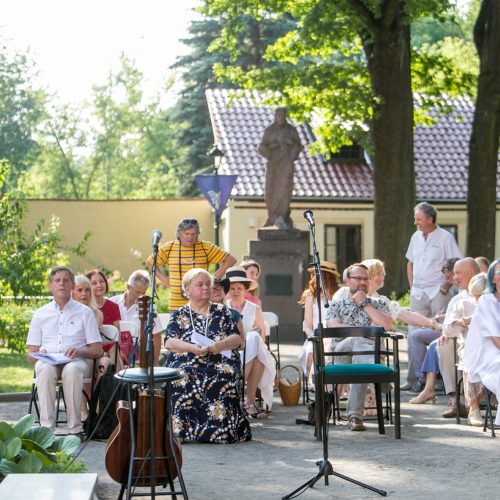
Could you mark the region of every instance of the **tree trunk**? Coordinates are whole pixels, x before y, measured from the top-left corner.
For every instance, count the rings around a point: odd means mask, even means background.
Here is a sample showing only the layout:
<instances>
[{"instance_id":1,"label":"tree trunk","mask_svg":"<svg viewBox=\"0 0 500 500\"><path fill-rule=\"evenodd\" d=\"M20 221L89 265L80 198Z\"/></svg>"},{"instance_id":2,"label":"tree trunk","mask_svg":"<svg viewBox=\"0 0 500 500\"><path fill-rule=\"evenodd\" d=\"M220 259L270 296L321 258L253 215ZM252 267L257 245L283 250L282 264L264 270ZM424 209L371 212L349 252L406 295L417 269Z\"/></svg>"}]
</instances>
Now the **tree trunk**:
<instances>
[{"instance_id":1,"label":"tree trunk","mask_svg":"<svg viewBox=\"0 0 500 500\"><path fill-rule=\"evenodd\" d=\"M365 44L365 48L374 96L378 101L372 126L372 136L374 144L374 215L375 253L374 257L384 261L387 275L384 290L386 294L394 292L399 296L408 290L405 253L413 230L413 209L415 205L415 181L413 157L413 99L411 87L410 62L410 33L409 28L396 13L395 19L387 25L379 23L371 41Z\"/></svg>"},{"instance_id":2,"label":"tree trunk","mask_svg":"<svg viewBox=\"0 0 500 500\"><path fill-rule=\"evenodd\" d=\"M474 31L476 47L480 58L480 70L475 110L469 149L469 157L467 247L467 254L474 257L482 255L491 260L495 257L495 237L498 155L500 128L500 0L483 0Z\"/></svg>"}]
</instances>

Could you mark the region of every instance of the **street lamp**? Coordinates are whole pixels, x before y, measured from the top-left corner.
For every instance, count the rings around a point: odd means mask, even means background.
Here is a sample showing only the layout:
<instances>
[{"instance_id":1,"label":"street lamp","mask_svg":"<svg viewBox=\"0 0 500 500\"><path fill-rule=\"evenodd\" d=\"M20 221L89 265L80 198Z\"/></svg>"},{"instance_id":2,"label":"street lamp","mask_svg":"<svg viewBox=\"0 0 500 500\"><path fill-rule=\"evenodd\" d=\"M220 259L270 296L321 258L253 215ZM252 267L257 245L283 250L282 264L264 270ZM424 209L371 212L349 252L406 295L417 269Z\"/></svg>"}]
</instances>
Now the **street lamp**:
<instances>
[{"instance_id":1,"label":"street lamp","mask_svg":"<svg viewBox=\"0 0 500 500\"><path fill-rule=\"evenodd\" d=\"M215 185L219 188L218 170L219 170L224 152L219 149L217 144L215 142L206 154L213 159L213 165L215 177ZM220 214L220 190L217 194L219 198L217 201L217 207L215 211L214 226L214 241L215 245L219 246L219 236Z\"/></svg>"}]
</instances>

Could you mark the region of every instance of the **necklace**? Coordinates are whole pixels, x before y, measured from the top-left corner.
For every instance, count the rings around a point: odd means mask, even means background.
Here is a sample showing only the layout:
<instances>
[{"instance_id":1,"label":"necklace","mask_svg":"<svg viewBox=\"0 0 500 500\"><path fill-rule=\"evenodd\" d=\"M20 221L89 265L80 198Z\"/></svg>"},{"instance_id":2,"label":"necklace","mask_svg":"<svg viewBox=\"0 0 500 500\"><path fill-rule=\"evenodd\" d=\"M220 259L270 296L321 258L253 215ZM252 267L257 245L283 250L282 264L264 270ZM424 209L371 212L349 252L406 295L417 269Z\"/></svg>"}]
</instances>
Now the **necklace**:
<instances>
[{"instance_id":1,"label":"necklace","mask_svg":"<svg viewBox=\"0 0 500 500\"><path fill-rule=\"evenodd\" d=\"M210 307L209 305L209 309L205 318L205 324L203 336L207 337L208 328L210 320ZM193 317L192 310L190 302L188 304L189 309L191 325L194 333L195 332L199 333L201 332L197 332L194 322ZM204 316L204 315L195 311L196 314Z\"/></svg>"}]
</instances>

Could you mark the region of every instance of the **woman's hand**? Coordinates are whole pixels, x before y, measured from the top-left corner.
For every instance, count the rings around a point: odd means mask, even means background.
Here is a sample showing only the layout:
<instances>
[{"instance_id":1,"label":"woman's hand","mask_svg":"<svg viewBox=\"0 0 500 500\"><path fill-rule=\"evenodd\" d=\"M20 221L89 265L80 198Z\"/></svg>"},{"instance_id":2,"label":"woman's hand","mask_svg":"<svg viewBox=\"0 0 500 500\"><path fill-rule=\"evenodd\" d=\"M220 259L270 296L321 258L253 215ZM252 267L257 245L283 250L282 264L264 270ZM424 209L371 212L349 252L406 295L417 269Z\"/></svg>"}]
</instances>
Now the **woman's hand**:
<instances>
[{"instance_id":1,"label":"woman's hand","mask_svg":"<svg viewBox=\"0 0 500 500\"><path fill-rule=\"evenodd\" d=\"M196 355L198 356L202 356L202 357L207 355L209 351L209 348L205 346L200 346L194 343L192 352Z\"/></svg>"},{"instance_id":2,"label":"woman's hand","mask_svg":"<svg viewBox=\"0 0 500 500\"><path fill-rule=\"evenodd\" d=\"M223 349L221 342L215 342L215 343L208 347L208 352L211 354L220 354Z\"/></svg>"}]
</instances>

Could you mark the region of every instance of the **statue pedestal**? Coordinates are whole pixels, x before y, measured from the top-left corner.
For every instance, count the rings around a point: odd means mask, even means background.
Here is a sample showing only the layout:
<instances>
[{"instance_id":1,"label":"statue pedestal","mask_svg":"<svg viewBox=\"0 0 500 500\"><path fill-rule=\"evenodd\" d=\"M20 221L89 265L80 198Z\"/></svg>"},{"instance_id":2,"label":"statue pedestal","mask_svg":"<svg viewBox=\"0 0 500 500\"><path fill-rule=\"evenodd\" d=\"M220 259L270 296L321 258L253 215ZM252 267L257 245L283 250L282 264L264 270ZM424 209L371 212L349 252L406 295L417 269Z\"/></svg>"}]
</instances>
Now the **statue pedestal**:
<instances>
[{"instance_id":1,"label":"statue pedestal","mask_svg":"<svg viewBox=\"0 0 500 500\"><path fill-rule=\"evenodd\" d=\"M303 308L297 303L307 283L309 259L309 233L305 231L270 228L262 228L257 231L258 239L249 241L249 257L257 261L261 266L261 274L259 278L260 288L260 298L263 304L263 310L277 313L279 320L279 339L301 343L302 339Z\"/></svg>"}]
</instances>

